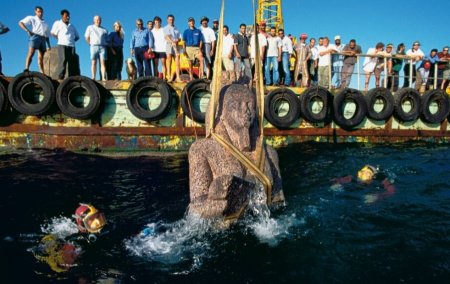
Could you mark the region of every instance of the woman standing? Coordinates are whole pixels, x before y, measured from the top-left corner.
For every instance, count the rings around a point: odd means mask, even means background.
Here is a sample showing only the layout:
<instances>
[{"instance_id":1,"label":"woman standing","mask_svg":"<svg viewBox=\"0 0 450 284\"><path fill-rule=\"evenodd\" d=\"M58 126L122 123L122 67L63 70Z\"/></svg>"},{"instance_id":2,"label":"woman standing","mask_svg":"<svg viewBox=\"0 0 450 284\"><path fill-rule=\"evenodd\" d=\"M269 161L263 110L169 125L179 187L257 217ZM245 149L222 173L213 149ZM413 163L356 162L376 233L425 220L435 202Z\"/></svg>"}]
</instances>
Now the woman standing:
<instances>
[{"instance_id":1,"label":"woman standing","mask_svg":"<svg viewBox=\"0 0 450 284\"><path fill-rule=\"evenodd\" d=\"M108 71L108 76L109 80L122 80L121 74L123 66L124 59L123 52L124 34L122 26L120 22L116 21L113 26L114 31L109 34L109 40L110 46L108 58L109 58Z\"/></svg>"}]
</instances>

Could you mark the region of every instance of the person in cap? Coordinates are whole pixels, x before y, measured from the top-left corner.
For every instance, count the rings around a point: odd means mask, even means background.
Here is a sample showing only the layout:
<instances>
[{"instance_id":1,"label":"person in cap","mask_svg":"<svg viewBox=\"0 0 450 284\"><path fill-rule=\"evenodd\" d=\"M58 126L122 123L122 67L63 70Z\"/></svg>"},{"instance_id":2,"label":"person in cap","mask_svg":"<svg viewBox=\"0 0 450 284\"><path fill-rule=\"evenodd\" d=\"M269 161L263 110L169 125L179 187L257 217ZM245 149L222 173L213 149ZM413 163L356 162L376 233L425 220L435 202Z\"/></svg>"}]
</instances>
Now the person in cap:
<instances>
[{"instance_id":1,"label":"person in cap","mask_svg":"<svg viewBox=\"0 0 450 284\"><path fill-rule=\"evenodd\" d=\"M384 174L380 172L379 168L369 164L365 164L357 173L356 178L350 175L345 177L335 178L331 180L332 184L330 188L335 191L341 191L344 184L348 184L355 181L357 185L362 186L366 188L373 184L375 180L376 181L380 181L381 185L384 188L385 192L380 192L365 194L364 199L365 203L372 203L376 201L387 197L394 194L396 190L392 180L388 179ZM375 185L379 185L376 182Z\"/></svg>"},{"instance_id":2,"label":"person in cap","mask_svg":"<svg viewBox=\"0 0 450 284\"><path fill-rule=\"evenodd\" d=\"M310 78L309 75L308 63L312 57L310 46L306 44L307 34L304 33L299 36L299 42L296 43L293 48L295 50L296 56L294 74L293 78L295 86L308 87L308 83Z\"/></svg>"},{"instance_id":3,"label":"person in cap","mask_svg":"<svg viewBox=\"0 0 450 284\"><path fill-rule=\"evenodd\" d=\"M405 77L403 86L404 88L413 86L412 85L416 79L416 65L421 63L421 62L424 57L425 56L423 52L420 48L420 43L421 42L418 41L414 42L412 48L408 49L406 53L410 60L406 60L406 64L404 66L404 71Z\"/></svg>"},{"instance_id":4,"label":"person in cap","mask_svg":"<svg viewBox=\"0 0 450 284\"><path fill-rule=\"evenodd\" d=\"M428 90L430 86L430 84L433 84L435 79L435 67L438 63L439 62L438 51L436 48L432 48L434 49L431 49L430 54L425 57L425 60L429 61L430 65L429 74L428 78L430 78L430 80L427 80L426 85L426 90Z\"/></svg>"},{"instance_id":5,"label":"person in cap","mask_svg":"<svg viewBox=\"0 0 450 284\"><path fill-rule=\"evenodd\" d=\"M341 76L341 85L337 87L341 88L339 89L344 89L350 85L352 76L354 71L355 64L357 63L357 56L362 52L360 46L356 44L356 40L355 39L351 39L347 45L343 48L342 52L344 55L342 71Z\"/></svg>"},{"instance_id":6,"label":"person in cap","mask_svg":"<svg viewBox=\"0 0 450 284\"><path fill-rule=\"evenodd\" d=\"M340 35L336 35L334 38L334 45L333 47L335 51L332 55L332 66L331 79L333 82L333 77L334 79L335 77L333 86L337 88L341 85L341 79L344 56L341 54L345 46L345 45L341 44L341 39Z\"/></svg>"},{"instance_id":7,"label":"person in cap","mask_svg":"<svg viewBox=\"0 0 450 284\"><path fill-rule=\"evenodd\" d=\"M212 59L215 53L216 43L216 36L214 30L208 26L209 20L206 16L203 16L200 21L201 24L200 29L202 33L204 41L202 46L203 46L202 50L204 61L204 65L206 74L206 78L209 79L211 78L211 71Z\"/></svg>"},{"instance_id":8,"label":"person in cap","mask_svg":"<svg viewBox=\"0 0 450 284\"><path fill-rule=\"evenodd\" d=\"M190 80L194 80L192 65L194 60L198 58L199 64L199 78L203 78L203 70L204 58L202 52L203 45L204 39L203 35L201 31L195 27L195 21L193 17L188 18L188 29L185 30L182 37L183 41L183 47L185 54L189 60L189 70Z\"/></svg>"}]
</instances>

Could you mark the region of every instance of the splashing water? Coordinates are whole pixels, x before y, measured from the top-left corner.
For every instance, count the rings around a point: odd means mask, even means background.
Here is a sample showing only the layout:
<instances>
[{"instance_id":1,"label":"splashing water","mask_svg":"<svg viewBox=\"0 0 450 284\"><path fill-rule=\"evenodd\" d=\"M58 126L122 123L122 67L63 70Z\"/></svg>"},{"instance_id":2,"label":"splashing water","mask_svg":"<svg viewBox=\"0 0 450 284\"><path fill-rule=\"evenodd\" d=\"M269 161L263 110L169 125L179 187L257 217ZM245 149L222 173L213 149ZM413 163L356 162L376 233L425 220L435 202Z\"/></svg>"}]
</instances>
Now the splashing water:
<instances>
[{"instance_id":1,"label":"splashing water","mask_svg":"<svg viewBox=\"0 0 450 284\"><path fill-rule=\"evenodd\" d=\"M249 209L250 217L244 220L246 227L252 230L253 234L258 238L261 243L265 243L272 247L276 246L284 239L289 238L291 228L304 224L306 221L297 219L296 214L288 215L282 215L276 218L272 217L270 210L266 202L267 196L262 185L258 189L251 192L250 196Z\"/></svg>"},{"instance_id":2,"label":"splashing water","mask_svg":"<svg viewBox=\"0 0 450 284\"><path fill-rule=\"evenodd\" d=\"M140 234L125 241L125 246L132 254L166 264L174 264L182 262L191 262L191 268L186 271L178 272L174 274L188 274L202 266L203 258L207 257L211 248L211 239L207 238L214 229L209 220L205 220L197 216L192 215L188 215L176 222L170 224L156 223L150 223L142 230Z\"/></svg>"},{"instance_id":3,"label":"splashing water","mask_svg":"<svg viewBox=\"0 0 450 284\"><path fill-rule=\"evenodd\" d=\"M60 239L63 239L71 235L78 233L78 229L76 223L71 219L67 217L61 217L55 217L53 218L48 222L41 226L41 231L46 234L51 234L55 236Z\"/></svg>"}]
</instances>

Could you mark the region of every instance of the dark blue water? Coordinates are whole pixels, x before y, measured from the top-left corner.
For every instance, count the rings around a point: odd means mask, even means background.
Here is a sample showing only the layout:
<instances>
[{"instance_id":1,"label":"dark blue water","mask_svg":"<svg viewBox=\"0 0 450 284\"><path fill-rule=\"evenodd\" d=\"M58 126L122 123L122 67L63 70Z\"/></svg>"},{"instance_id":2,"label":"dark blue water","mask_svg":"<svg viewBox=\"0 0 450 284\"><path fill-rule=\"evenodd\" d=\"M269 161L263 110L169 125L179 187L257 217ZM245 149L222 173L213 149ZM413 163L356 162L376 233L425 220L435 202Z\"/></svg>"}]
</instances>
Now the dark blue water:
<instances>
[{"instance_id":1,"label":"dark blue water","mask_svg":"<svg viewBox=\"0 0 450 284\"><path fill-rule=\"evenodd\" d=\"M300 144L279 150L284 188L287 202L285 207L274 210L270 217L262 218L251 216L227 231L219 231L198 220L184 217L188 201L188 165L186 156L116 158L82 155L64 152L34 151L0 152L0 211L3 215L0 230L0 267L1 283L40 283L45 282L90 283L212 283L450 283L450 147L445 145L409 144L381 146L315 144ZM104 212L113 231L93 244L81 244L84 253L77 259L77 265L62 273L53 272L47 263L37 260L30 251L47 232L58 233L74 225L70 218L79 202L90 202ZM382 173L372 184L365 186L355 183L333 186L330 179L354 174L366 163L379 165ZM143 238L137 235L146 225L156 230L155 234ZM386 192L381 183L385 177L395 185L395 192Z\"/></svg>"}]
</instances>

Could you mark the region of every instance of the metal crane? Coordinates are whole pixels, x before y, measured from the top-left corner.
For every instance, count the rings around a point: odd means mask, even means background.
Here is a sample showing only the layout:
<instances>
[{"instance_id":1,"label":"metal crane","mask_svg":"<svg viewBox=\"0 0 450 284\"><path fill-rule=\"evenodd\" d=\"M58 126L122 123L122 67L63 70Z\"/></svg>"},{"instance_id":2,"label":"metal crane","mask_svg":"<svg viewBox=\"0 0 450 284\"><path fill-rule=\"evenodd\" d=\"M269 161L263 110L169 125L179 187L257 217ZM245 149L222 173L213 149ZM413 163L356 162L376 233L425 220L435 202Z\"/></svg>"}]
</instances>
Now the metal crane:
<instances>
[{"instance_id":1,"label":"metal crane","mask_svg":"<svg viewBox=\"0 0 450 284\"><path fill-rule=\"evenodd\" d=\"M266 26L269 28L274 26L277 30L280 28L284 28L284 24L282 15L281 0L258 0L257 13L257 23L264 21L266 22Z\"/></svg>"}]
</instances>

